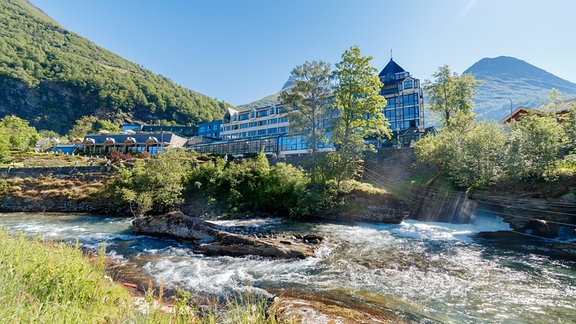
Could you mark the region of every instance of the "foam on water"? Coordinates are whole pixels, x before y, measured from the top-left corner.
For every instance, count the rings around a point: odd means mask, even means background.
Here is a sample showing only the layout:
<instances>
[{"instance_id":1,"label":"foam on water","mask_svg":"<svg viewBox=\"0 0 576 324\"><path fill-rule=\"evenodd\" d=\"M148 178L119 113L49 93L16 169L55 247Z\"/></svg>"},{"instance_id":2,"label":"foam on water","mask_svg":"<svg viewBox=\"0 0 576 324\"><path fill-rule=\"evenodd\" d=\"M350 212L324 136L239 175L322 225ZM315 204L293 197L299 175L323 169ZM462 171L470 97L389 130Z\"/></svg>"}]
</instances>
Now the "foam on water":
<instances>
[{"instance_id":1,"label":"foam on water","mask_svg":"<svg viewBox=\"0 0 576 324\"><path fill-rule=\"evenodd\" d=\"M313 257L302 260L276 260L252 257L207 257L193 253L190 246L171 240L132 235L129 231L130 220L115 218L99 218L82 215L65 215L12 214L0 216L0 223L12 230L78 241L86 248L97 250L101 242L106 242L108 254L120 260L129 260L167 286L184 287L196 293L218 296L232 292L247 291L257 292L289 290L296 293L323 294L346 303L393 310L423 321L460 322L496 321L537 322L553 318L559 319L576 318L576 264L572 262L554 261L544 256L529 255L483 245L471 239L470 235L484 231L509 230L508 224L490 214L476 215L473 224L428 223L409 220L397 225L365 223L345 224L318 223L292 224L276 219L241 221L216 221L217 225L236 228L260 229L318 233L326 238Z\"/></svg>"}]
</instances>

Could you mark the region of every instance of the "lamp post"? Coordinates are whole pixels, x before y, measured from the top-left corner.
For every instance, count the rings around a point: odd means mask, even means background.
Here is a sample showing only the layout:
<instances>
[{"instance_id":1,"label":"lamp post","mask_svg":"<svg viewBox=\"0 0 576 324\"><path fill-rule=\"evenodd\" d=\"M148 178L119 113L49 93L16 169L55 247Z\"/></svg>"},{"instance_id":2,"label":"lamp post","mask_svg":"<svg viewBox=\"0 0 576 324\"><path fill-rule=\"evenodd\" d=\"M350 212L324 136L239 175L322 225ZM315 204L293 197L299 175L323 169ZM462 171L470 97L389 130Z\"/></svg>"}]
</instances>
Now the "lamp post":
<instances>
[{"instance_id":1,"label":"lamp post","mask_svg":"<svg viewBox=\"0 0 576 324\"><path fill-rule=\"evenodd\" d=\"M510 122L512 122L513 107L513 103L511 98L509 97L502 97L498 96L500 97L495 97L495 99L508 99L510 102Z\"/></svg>"}]
</instances>

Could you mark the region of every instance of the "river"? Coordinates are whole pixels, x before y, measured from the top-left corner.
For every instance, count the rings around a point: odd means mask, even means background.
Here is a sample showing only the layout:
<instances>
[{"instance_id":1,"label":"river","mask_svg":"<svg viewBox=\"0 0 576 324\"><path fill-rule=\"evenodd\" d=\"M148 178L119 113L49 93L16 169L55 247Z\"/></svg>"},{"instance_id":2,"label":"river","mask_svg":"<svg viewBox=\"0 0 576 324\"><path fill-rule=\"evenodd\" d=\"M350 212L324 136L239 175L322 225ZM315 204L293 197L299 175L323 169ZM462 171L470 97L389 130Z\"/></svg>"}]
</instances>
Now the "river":
<instances>
[{"instance_id":1,"label":"river","mask_svg":"<svg viewBox=\"0 0 576 324\"><path fill-rule=\"evenodd\" d=\"M576 260L557 259L541 254L515 251L498 245L483 243L474 239L471 235L484 231L509 230L509 226L491 214L477 215L473 224L457 224L426 222L409 220L397 225L365 223L297 223L275 218L244 221L216 221L219 225L234 227L240 226L266 232L281 232L318 233L326 238L314 257L302 260L275 260L259 258L206 257L194 254L188 245L169 239L161 239L131 234L131 219L93 216L81 214L29 213L0 214L0 225L13 231L35 236L41 234L44 239L79 241L84 248L97 252L101 242L106 242L108 255L120 262L131 262L166 286L181 286L199 295L220 296L233 292L262 292L266 294L282 294L287 296L314 297L376 312L394 312L408 321L419 322L506 322L555 323L576 322Z\"/></svg>"}]
</instances>

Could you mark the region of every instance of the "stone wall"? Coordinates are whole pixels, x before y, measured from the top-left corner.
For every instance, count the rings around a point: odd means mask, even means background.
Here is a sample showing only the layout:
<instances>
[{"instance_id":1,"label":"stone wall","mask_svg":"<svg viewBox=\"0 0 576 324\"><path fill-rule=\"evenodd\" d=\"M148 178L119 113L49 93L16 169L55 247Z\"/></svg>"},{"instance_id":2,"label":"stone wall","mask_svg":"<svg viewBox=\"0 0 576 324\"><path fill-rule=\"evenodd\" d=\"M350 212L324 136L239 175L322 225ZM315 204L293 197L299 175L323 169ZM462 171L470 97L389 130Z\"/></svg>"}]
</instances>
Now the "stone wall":
<instances>
[{"instance_id":1,"label":"stone wall","mask_svg":"<svg viewBox=\"0 0 576 324\"><path fill-rule=\"evenodd\" d=\"M58 177L71 176L84 176L92 174L96 175L109 174L113 173L111 167L103 166L67 166L63 167L53 167L31 168L0 168L0 178L14 178L18 177L23 178L37 178L41 176L54 176Z\"/></svg>"}]
</instances>

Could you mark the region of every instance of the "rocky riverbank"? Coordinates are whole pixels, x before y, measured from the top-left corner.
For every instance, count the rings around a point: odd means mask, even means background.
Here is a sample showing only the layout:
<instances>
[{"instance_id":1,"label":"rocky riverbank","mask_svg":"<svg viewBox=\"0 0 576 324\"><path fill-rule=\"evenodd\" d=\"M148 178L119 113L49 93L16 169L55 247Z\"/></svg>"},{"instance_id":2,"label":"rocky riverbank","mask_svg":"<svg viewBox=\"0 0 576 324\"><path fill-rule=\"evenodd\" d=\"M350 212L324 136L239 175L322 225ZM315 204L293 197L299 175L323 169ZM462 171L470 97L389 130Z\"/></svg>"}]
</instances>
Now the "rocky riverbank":
<instances>
[{"instance_id":1,"label":"rocky riverbank","mask_svg":"<svg viewBox=\"0 0 576 324\"><path fill-rule=\"evenodd\" d=\"M544 238L568 238L572 237L576 238L576 187L569 187L562 193L555 196L546 195L537 190L531 191L515 190L517 191L504 191L493 188L489 190L481 191L476 191L470 194L469 198L490 207L502 217L505 222L509 223L513 230L518 232L525 233Z\"/></svg>"}]
</instances>

